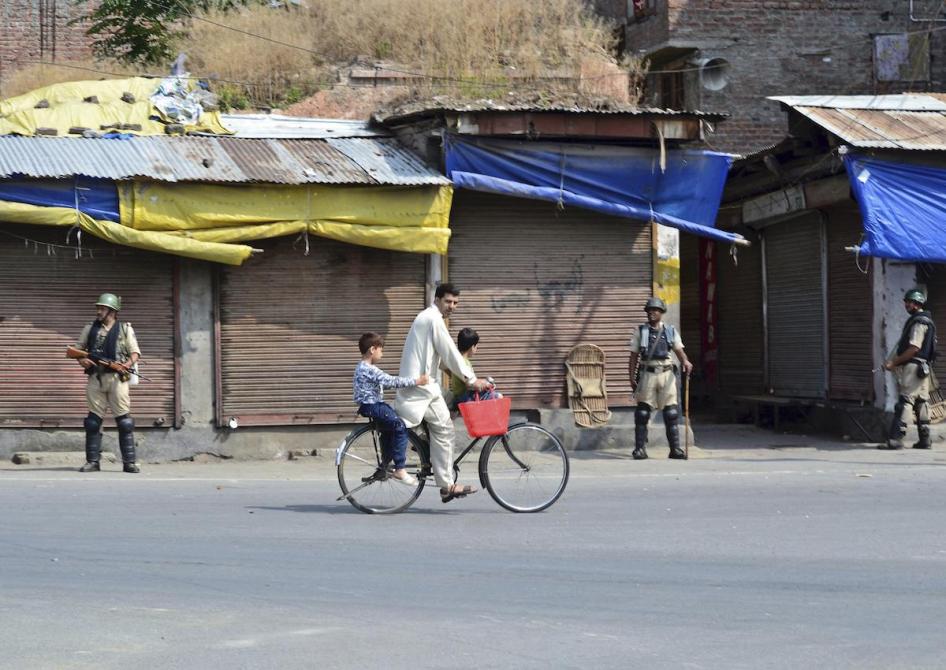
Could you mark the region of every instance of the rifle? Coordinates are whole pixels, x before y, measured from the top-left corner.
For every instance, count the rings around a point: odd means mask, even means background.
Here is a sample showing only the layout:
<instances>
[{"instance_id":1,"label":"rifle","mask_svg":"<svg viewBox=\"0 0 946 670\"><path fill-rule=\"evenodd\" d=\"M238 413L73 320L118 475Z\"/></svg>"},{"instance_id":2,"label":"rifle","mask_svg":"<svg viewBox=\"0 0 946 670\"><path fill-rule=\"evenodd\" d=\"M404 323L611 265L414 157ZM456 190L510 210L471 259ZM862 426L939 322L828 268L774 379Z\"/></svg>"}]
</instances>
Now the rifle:
<instances>
[{"instance_id":1,"label":"rifle","mask_svg":"<svg viewBox=\"0 0 946 670\"><path fill-rule=\"evenodd\" d=\"M122 381L127 381L129 376L133 374L143 381L153 381L126 367L120 362L95 356L86 351L74 346L67 346L66 355L67 358L77 360L87 358L95 363L122 376Z\"/></svg>"}]
</instances>

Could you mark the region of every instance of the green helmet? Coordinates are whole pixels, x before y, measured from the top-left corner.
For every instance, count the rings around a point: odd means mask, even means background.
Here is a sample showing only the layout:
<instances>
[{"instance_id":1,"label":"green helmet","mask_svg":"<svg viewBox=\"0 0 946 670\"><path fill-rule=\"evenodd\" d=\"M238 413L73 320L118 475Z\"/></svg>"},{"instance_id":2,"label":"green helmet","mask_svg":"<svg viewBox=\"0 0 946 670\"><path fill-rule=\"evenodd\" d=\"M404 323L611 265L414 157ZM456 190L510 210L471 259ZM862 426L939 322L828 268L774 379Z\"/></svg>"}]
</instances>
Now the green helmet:
<instances>
[{"instance_id":1,"label":"green helmet","mask_svg":"<svg viewBox=\"0 0 946 670\"><path fill-rule=\"evenodd\" d=\"M116 311L120 311L121 307L121 298L111 293L102 293L99 297L95 304L98 306L105 306Z\"/></svg>"},{"instance_id":2,"label":"green helmet","mask_svg":"<svg viewBox=\"0 0 946 670\"><path fill-rule=\"evenodd\" d=\"M651 297L647 302L644 308L644 312L653 309L657 309L665 313L667 310L666 305L663 300L658 297Z\"/></svg>"},{"instance_id":3,"label":"green helmet","mask_svg":"<svg viewBox=\"0 0 946 670\"><path fill-rule=\"evenodd\" d=\"M906 292L904 296L904 301L911 301L915 302L919 304L926 304L926 297L923 291L919 289L915 288Z\"/></svg>"}]
</instances>

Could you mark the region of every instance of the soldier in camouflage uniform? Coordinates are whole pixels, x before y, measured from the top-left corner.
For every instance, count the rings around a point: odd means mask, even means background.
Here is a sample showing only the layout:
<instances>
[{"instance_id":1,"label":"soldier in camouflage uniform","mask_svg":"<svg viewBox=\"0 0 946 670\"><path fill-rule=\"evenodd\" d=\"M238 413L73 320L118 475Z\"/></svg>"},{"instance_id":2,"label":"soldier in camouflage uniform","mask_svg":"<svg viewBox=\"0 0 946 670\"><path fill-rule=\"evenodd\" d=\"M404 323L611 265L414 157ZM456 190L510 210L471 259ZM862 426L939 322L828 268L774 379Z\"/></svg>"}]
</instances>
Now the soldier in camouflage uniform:
<instances>
[{"instance_id":1,"label":"soldier in camouflage uniform","mask_svg":"<svg viewBox=\"0 0 946 670\"><path fill-rule=\"evenodd\" d=\"M103 417L110 408L117 424L124 473L137 473L134 432L134 422L130 414L129 376L106 368L86 357L78 361L88 376L86 391L89 413L84 421L86 462L79 472L92 472L100 470L100 459ZM76 346L103 360L117 361L130 371L140 357L140 349L133 329L130 323L118 321L118 313L121 308L121 298L111 293L103 293L96 303L96 320L84 327L78 339Z\"/></svg>"}]
</instances>

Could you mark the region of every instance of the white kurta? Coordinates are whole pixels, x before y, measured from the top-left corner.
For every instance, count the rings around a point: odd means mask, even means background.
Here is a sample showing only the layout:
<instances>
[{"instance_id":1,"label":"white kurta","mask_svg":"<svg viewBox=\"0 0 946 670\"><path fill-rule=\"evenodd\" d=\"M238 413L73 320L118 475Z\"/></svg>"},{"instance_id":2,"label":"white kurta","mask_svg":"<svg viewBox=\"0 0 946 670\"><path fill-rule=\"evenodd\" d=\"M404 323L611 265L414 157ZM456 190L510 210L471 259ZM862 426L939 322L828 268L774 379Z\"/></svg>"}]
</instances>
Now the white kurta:
<instances>
[{"instance_id":1,"label":"white kurta","mask_svg":"<svg viewBox=\"0 0 946 670\"><path fill-rule=\"evenodd\" d=\"M422 374L430 375L430 382L426 385L399 389L396 394L395 407L398 414L410 428L420 424L432 402L443 397L439 379L443 368L462 378L469 384L476 380L473 371L451 338L442 315L437 307L432 305L418 314L406 338L400 363L399 376L416 378Z\"/></svg>"}]
</instances>

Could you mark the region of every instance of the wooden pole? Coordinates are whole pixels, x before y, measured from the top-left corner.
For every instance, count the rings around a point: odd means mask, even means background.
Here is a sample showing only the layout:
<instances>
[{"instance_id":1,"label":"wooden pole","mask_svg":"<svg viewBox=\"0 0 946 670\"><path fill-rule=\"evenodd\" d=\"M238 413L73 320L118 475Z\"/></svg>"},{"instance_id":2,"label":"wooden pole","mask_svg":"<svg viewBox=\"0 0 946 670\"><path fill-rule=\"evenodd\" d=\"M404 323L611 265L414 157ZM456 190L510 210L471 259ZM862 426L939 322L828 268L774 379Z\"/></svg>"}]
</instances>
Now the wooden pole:
<instances>
[{"instance_id":1,"label":"wooden pole","mask_svg":"<svg viewBox=\"0 0 946 670\"><path fill-rule=\"evenodd\" d=\"M685 397L684 400L685 422L685 459L688 459L689 453L690 431L689 408L690 375L689 373L688 373L685 378L686 383L684 393Z\"/></svg>"}]
</instances>

